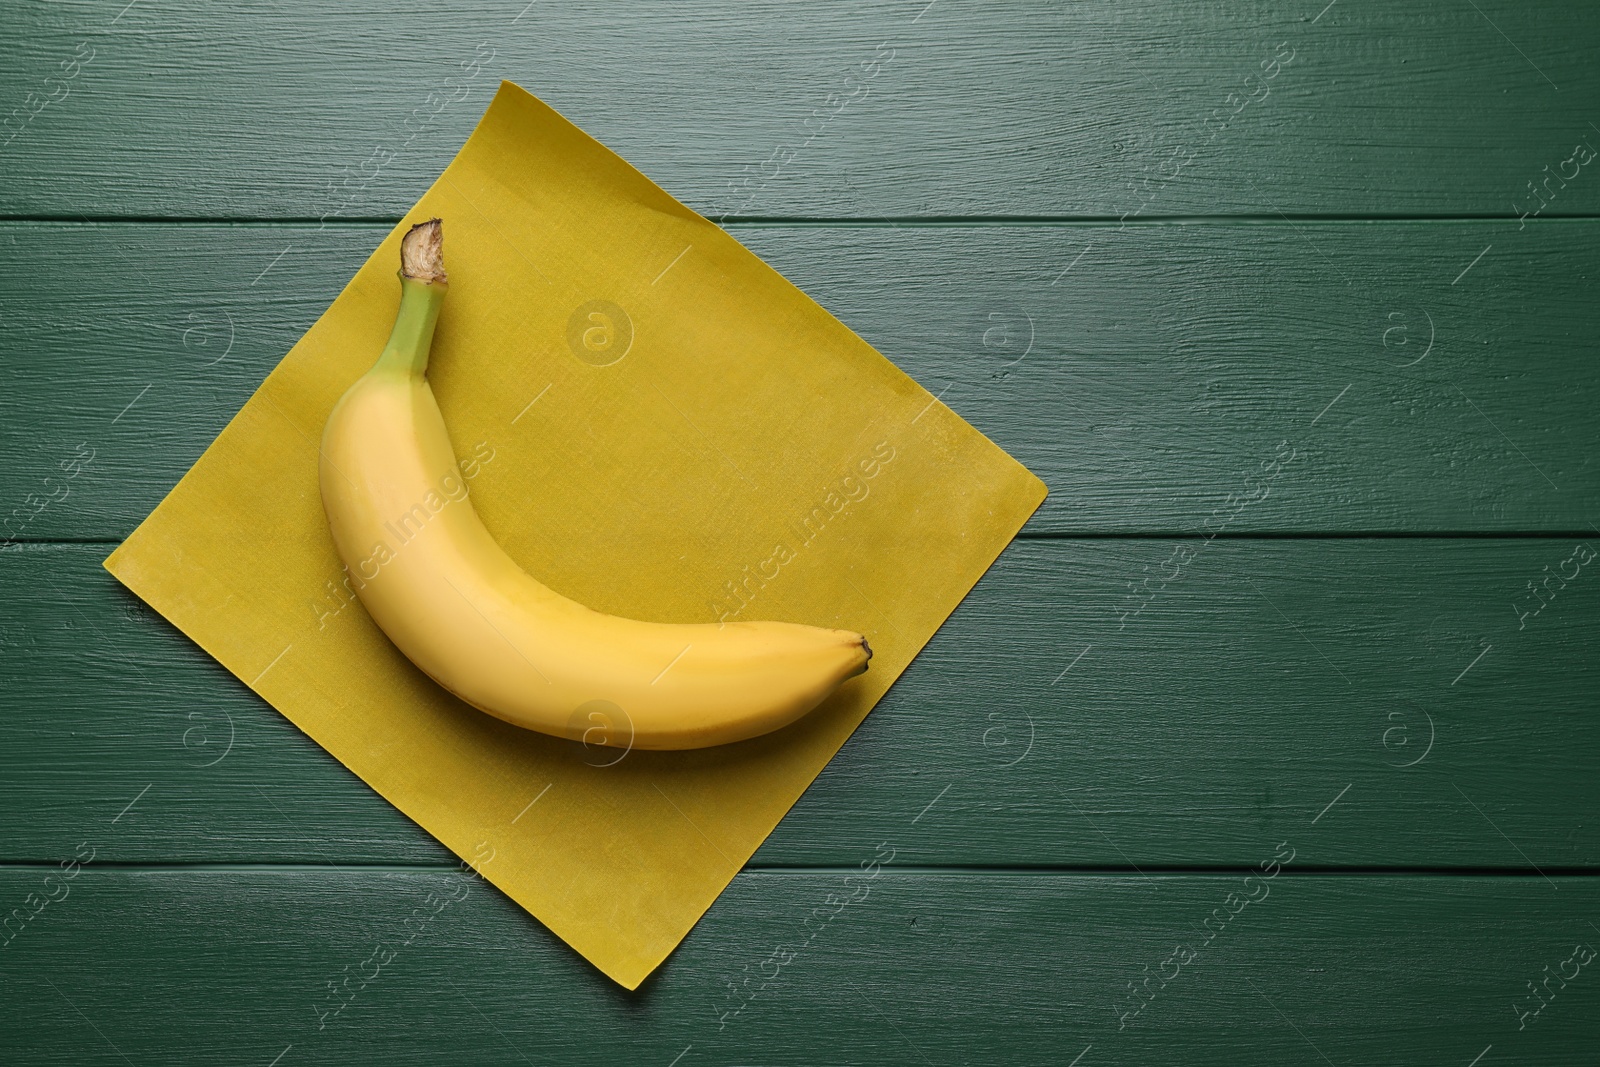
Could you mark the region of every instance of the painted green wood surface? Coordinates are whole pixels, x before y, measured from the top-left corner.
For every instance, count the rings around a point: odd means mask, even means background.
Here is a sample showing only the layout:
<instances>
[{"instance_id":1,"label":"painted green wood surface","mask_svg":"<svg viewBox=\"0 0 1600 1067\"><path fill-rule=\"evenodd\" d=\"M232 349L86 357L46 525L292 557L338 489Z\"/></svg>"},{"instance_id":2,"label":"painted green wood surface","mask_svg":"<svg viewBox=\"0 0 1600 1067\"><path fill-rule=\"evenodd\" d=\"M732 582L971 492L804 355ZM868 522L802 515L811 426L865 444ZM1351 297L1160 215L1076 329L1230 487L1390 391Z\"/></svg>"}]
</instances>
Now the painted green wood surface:
<instances>
[{"instance_id":1,"label":"painted green wood surface","mask_svg":"<svg viewBox=\"0 0 1600 1067\"><path fill-rule=\"evenodd\" d=\"M1585 542L1550 539L1031 540L1013 544L754 858L761 865L846 865L891 812L913 814L934 800L941 818L902 850L902 862L948 866L1173 867L1249 865L1263 837L1282 836L1338 798L1340 817L1300 849L1302 863L1344 867L1589 867L1600 863L1600 785L1592 771L1600 742L1600 668L1591 652L1600 615L1600 536ZM330 853L351 862L448 862L446 852L99 568L106 546L22 546L0 554L0 596L11 608L0 630L0 681L9 696L0 726L0 808L9 814L0 860L60 859L104 806L150 785L141 820L123 830L120 856L141 861L299 861ZM1551 582L1543 610L1526 585L1564 571L1578 577ZM1167 583L1130 595L1129 582L1177 572ZM640 753L619 774L664 757Z\"/></svg>"},{"instance_id":2,"label":"painted green wood surface","mask_svg":"<svg viewBox=\"0 0 1600 1067\"><path fill-rule=\"evenodd\" d=\"M742 874L640 993L623 994L497 892L460 873L387 870L82 869L0 955L8 1044L19 1062L241 1064L439 1064L967 1064L1116 1064L1363 1063L1464 1066L1492 1046L1483 1062L1591 1066L1600 993L1600 960L1579 964L1599 947L1600 879L1300 875L1277 864L1274 877L905 873L888 866L847 887L840 872ZM8 907L43 889L47 868L0 871L0 898ZM1285 842L1267 836L1258 845L1261 864L1291 854L1323 828L1306 826ZM921 828L885 827L861 857L887 856ZM98 863L116 853L117 826L86 830ZM858 903L826 904L843 891Z\"/></svg>"},{"instance_id":3,"label":"painted green wood surface","mask_svg":"<svg viewBox=\"0 0 1600 1067\"><path fill-rule=\"evenodd\" d=\"M1600 187L1573 145L1600 145L1600 14L1584 5L1313 0L1304 7L1177 0L981 5L949 0L818 5L466 4L144 3L25 2L0 9L0 176L0 519L60 490L0 564L0 1063L899 1063L1591 1064L1600 1011L1592 964L1563 981L1575 944L1599 948L1597 597L1589 566L1570 577L1577 543L1600 547L1595 301ZM1047 481L1052 497L657 976L632 996L616 989L500 894L457 873L443 850L98 569L100 560L160 499L462 142L500 77L519 80L701 212L723 216L742 240ZM403 942L429 892L463 891L322 1031L328 982L359 975L377 944ZM882 847L895 853L866 898L808 936L801 923ZM1295 860L1206 945L1212 915L1283 842ZM28 923L53 871L83 843L96 858ZM1262 499L1256 473L1282 441L1296 456ZM1175 944L1201 953L1163 989ZM727 1024L731 983L761 993ZM776 946L800 949L768 984Z\"/></svg>"},{"instance_id":4,"label":"painted green wood surface","mask_svg":"<svg viewBox=\"0 0 1600 1067\"><path fill-rule=\"evenodd\" d=\"M1118 217L1142 209L1148 214L1465 214L1509 217L1537 205L1526 186L1557 171L1600 114L1599 28L1585 4L1339 2L1225 5L1198 0L990 5L960 0L737 4L452 3L445 18L436 4L181 3L12 2L0 17L11 60L0 67L0 100L57 97L6 146L6 213L255 217L399 216L463 142L500 77L519 81L702 213L821 217L1023 215ZM1549 186L1547 214L1600 210L1600 181L1585 171ZM75 54L90 57L67 82L43 82ZM798 153L786 166L773 155L782 146Z\"/></svg>"},{"instance_id":5,"label":"painted green wood surface","mask_svg":"<svg viewBox=\"0 0 1600 1067\"><path fill-rule=\"evenodd\" d=\"M1269 497L1228 520L1228 531L1586 531L1600 516L1600 392L1590 340L1600 332L1599 222L1534 223L1382 223L1029 226L736 226L737 236L1045 480L1052 492L1027 532L1197 532L1287 440L1300 456ZM380 240L386 227L0 224L10 341L1 352L0 439L12 461L0 468L0 520L27 538L121 538L155 506ZM97 455L71 496L24 524L19 509L81 441ZM509 401L502 420L459 431L511 448L540 448L535 424L510 425L525 401ZM523 353L530 397L548 383L540 364L572 357L533 338Z\"/></svg>"}]
</instances>

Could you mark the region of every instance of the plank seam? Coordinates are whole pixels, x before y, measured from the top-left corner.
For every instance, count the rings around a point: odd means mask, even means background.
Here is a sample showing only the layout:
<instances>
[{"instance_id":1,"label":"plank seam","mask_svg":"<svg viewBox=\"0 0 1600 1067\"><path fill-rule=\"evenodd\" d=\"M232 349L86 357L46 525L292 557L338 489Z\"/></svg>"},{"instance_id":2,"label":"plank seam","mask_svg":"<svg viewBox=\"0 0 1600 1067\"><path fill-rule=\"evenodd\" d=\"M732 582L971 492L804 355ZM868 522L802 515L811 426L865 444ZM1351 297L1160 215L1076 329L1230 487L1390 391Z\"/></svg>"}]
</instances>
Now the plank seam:
<instances>
[{"instance_id":1,"label":"plank seam","mask_svg":"<svg viewBox=\"0 0 1600 1067\"><path fill-rule=\"evenodd\" d=\"M1200 540L1236 541L1337 540L1479 540L1484 541L1585 539L1595 534L1592 529L1517 530L1463 531L1459 530L1333 531L1266 530L1258 531L1224 531L1213 534L1184 530L1114 531L1096 530L1024 530L1015 535L1014 541L1162 540L1167 541ZM41 548L121 545L123 538L91 537L17 537L0 546L0 552L12 546L28 546Z\"/></svg>"},{"instance_id":2,"label":"plank seam","mask_svg":"<svg viewBox=\"0 0 1600 1067\"><path fill-rule=\"evenodd\" d=\"M949 227L1020 226L1100 227L1115 224L1122 228L1145 228L1175 225L1257 225L1281 227L1293 223L1364 225L1378 223L1500 224L1520 220L1517 215L1382 213L1242 213L1230 214L1145 215L1133 220L1117 215L1028 215L780 216L733 216L718 224L728 228L774 226L795 227ZM252 216L77 214L72 215L0 213L0 223L30 224L225 225L267 227L312 225L337 228L392 227L403 221L402 216L343 216L333 220L307 216ZM1600 221L1600 214L1550 214L1523 221L1534 226Z\"/></svg>"},{"instance_id":3,"label":"plank seam","mask_svg":"<svg viewBox=\"0 0 1600 1067\"><path fill-rule=\"evenodd\" d=\"M1147 866L1140 868L1100 865L1078 866L1024 865L918 865L895 863L893 873L924 877L1038 876L1134 878L1148 876L1189 877L1234 877L1259 873L1254 866ZM108 861L96 859L94 870L115 870L130 873L259 873L374 874L457 873L460 863L408 864L346 863L336 869L325 862ZM1547 866L1541 869L1507 867L1454 867L1297 865L1280 873L1287 877L1400 877L1455 878L1465 877L1538 879L1543 877L1600 878L1600 867ZM851 875L859 872L850 865L762 865L743 866L739 874L791 877ZM60 860L0 860L0 872L55 871Z\"/></svg>"}]
</instances>

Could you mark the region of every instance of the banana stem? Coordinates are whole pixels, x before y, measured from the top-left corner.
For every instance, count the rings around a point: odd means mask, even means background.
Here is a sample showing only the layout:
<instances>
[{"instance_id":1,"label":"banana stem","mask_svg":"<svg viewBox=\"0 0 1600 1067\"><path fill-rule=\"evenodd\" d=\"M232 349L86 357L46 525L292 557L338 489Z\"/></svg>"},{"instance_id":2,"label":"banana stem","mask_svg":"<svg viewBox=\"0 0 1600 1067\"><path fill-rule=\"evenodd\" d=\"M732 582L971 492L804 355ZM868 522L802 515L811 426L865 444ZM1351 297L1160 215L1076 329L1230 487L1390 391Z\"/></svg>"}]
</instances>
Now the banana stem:
<instances>
[{"instance_id":1,"label":"banana stem","mask_svg":"<svg viewBox=\"0 0 1600 1067\"><path fill-rule=\"evenodd\" d=\"M427 282L411 278L401 277L402 292L399 308L391 336L374 369L403 375L422 376L426 373L435 326L448 287L444 282Z\"/></svg>"},{"instance_id":2,"label":"banana stem","mask_svg":"<svg viewBox=\"0 0 1600 1067\"><path fill-rule=\"evenodd\" d=\"M374 369L418 377L425 375L435 326L448 287L442 261L442 224L437 218L413 227L402 240L401 299L391 336Z\"/></svg>"}]
</instances>

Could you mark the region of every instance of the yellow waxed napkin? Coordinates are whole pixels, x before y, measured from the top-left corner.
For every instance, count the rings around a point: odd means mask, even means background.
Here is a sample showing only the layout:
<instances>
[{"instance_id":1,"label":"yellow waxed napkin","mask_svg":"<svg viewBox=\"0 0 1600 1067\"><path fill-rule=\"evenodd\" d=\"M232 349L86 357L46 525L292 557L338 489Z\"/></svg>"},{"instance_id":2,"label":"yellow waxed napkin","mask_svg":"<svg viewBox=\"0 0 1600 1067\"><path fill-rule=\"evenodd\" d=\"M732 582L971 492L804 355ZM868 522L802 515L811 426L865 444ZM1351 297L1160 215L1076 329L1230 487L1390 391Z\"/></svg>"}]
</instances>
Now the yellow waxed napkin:
<instances>
[{"instance_id":1,"label":"yellow waxed napkin","mask_svg":"<svg viewBox=\"0 0 1600 1067\"><path fill-rule=\"evenodd\" d=\"M505 82L462 151L158 508L105 563L111 572L359 776L620 984L634 989L677 945L1045 497L1045 485L712 222L697 215L524 90ZM319 500L317 445L330 408L382 349L396 312L399 237L415 220L443 217L450 287L428 370L484 522L521 566L553 589L600 611L654 621L784 620L865 632L875 652L870 667L798 724L747 743L689 752L610 754L515 728L461 703L412 666L340 587L344 576Z\"/></svg>"}]
</instances>

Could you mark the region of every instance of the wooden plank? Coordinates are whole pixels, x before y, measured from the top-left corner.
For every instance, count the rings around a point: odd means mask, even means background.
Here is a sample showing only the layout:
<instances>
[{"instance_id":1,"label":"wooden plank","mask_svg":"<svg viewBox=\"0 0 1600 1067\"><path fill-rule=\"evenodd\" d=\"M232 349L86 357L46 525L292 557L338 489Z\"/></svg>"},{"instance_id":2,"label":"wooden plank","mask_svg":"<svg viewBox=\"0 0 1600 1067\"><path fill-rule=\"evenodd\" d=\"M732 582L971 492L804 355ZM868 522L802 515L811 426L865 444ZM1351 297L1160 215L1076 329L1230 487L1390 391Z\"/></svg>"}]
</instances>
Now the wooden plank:
<instances>
[{"instance_id":1,"label":"wooden plank","mask_svg":"<svg viewBox=\"0 0 1600 1067\"><path fill-rule=\"evenodd\" d=\"M1269 834L1256 849L1275 877L937 874L882 868L847 885L844 872L741 874L660 972L636 995L620 991L508 901L464 873L410 871L96 869L117 847L110 827L90 832L96 856L0 954L7 1010L0 1018L0 1041L17 1062L297 1064L335 1062L527 1064L890 1063L1079 1063L1079 1067L1164 1062L1180 1047L1184 1063L1473 1063L1591 1064L1600 1000L1595 960L1600 879L1310 876L1274 864L1315 833L1307 826L1280 850ZM10 907L45 889L46 868L0 869L0 900ZM885 829L860 859L867 864L915 835L905 825Z\"/></svg>"},{"instance_id":2,"label":"wooden plank","mask_svg":"<svg viewBox=\"0 0 1600 1067\"><path fill-rule=\"evenodd\" d=\"M428 4L333 5L298 2L220 7L197 0L114 8L81 0L5 4L0 33L11 45L0 94L15 115L5 137L6 213L244 217L397 217L439 172L471 129L500 78L518 80L702 213L816 217L1035 215L1117 218L1127 214L1475 214L1509 218L1547 201L1546 215L1600 211L1600 184L1572 156L1577 141L1594 138L1600 17L1586 4L1525 6L1506 0L1454 5L1295 4L1280 8L1167 0L1006 7L902 0L795 6L770 1L729 12L711 0L671 5L456 3L445 20Z\"/></svg>"},{"instance_id":3,"label":"wooden plank","mask_svg":"<svg viewBox=\"0 0 1600 1067\"><path fill-rule=\"evenodd\" d=\"M1600 613L1600 576L1569 539L1407 539L1033 540L1013 544L756 855L756 865L838 865L877 840L884 821L921 819L903 854L912 863L953 866L1192 867L1253 864L1262 839L1280 839L1325 811L1316 837L1300 845L1302 863L1330 867L1582 869L1599 865L1600 785L1591 772L1600 749L1593 636ZM0 809L8 813L0 860L60 859L106 813L142 797L118 828L119 858L142 861L449 862L443 850L99 569L109 546L21 546L0 554L0 597L10 608L0 630ZM1552 577L1542 609L1527 584Z\"/></svg>"},{"instance_id":4,"label":"wooden plank","mask_svg":"<svg viewBox=\"0 0 1600 1067\"><path fill-rule=\"evenodd\" d=\"M1518 233L1492 223L1388 223L871 227L747 226L735 230L746 243L1048 482L1053 492L1025 532L1188 532L1221 527L1229 531L1585 531L1600 509L1599 384L1583 339L1595 333L1600 277L1587 270L1600 222L1545 222ZM122 537L153 508L334 295L381 236L382 227L15 224L2 224L10 343L0 354L7 387L0 399L0 535L61 539ZM1241 510L1230 506L1283 443L1297 455L1265 499ZM538 365L554 356L530 339L529 396L546 384ZM70 486L59 477L80 444L96 457ZM528 428L475 426L477 436L499 442Z\"/></svg>"}]
</instances>

